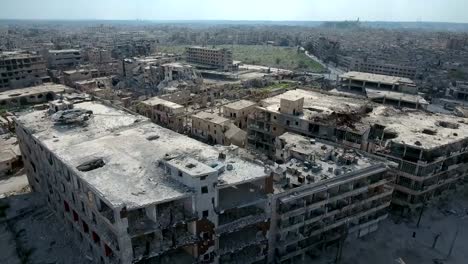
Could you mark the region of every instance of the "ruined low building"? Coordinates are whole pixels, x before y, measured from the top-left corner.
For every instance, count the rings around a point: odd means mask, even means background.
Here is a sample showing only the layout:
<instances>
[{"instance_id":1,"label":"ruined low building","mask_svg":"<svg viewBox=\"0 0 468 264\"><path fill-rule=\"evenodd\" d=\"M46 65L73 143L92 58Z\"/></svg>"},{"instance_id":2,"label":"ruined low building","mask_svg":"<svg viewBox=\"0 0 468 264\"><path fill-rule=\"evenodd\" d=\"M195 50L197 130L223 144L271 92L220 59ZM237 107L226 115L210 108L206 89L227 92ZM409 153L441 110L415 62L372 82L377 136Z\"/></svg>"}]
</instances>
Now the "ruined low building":
<instances>
[{"instance_id":1,"label":"ruined low building","mask_svg":"<svg viewBox=\"0 0 468 264\"><path fill-rule=\"evenodd\" d=\"M63 222L66 231L73 234L72 238L95 263L229 263L235 260L245 263L266 262L268 255L268 235L270 227L270 214L269 198L273 190L271 175L262 164L249 159L238 148L212 147L149 122L147 118L135 115L94 102L82 102L74 105L74 109L57 112L51 116L45 111L25 113L16 120L16 129L28 179L32 189L42 194L50 207Z\"/></svg>"},{"instance_id":2,"label":"ruined low building","mask_svg":"<svg viewBox=\"0 0 468 264\"><path fill-rule=\"evenodd\" d=\"M225 138L224 134L227 130L227 128L230 124L230 120L223 117L215 113L211 113L203 111L192 116L192 135L210 143L224 145L225 143Z\"/></svg>"},{"instance_id":3,"label":"ruined low building","mask_svg":"<svg viewBox=\"0 0 468 264\"><path fill-rule=\"evenodd\" d=\"M184 106L162 99L158 97L154 97L138 103L136 110L138 113L147 117L157 124L164 126L176 131L182 132L184 129L184 116L185 110Z\"/></svg>"},{"instance_id":4,"label":"ruined low building","mask_svg":"<svg viewBox=\"0 0 468 264\"><path fill-rule=\"evenodd\" d=\"M246 100L240 100L235 102L227 104L223 106L223 116L233 121L235 125L242 129L246 129L247 125L248 115L254 112L256 104L257 103Z\"/></svg>"},{"instance_id":5,"label":"ruined low building","mask_svg":"<svg viewBox=\"0 0 468 264\"><path fill-rule=\"evenodd\" d=\"M42 85L26 88L4 91L6 92L0 92L0 107L17 107L43 103L54 100L67 91L67 87L63 85L47 83Z\"/></svg>"},{"instance_id":6,"label":"ruined low building","mask_svg":"<svg viewBox=\"0 0 468 264\"><path fill-rule=\"evenodd\" d=\"M389 171L390 164L382 158L374 157L358 151L291 133L286 133L277 138L275 143L277 160L282 163L273 167L274 183L274 196L272 200L271 232L270 237L270 263L297 263L304 260L306 255L313 257L320 255L326 247L345 239L359 238L377 230L387 216L393 189L392 183L394 178Z\"/></svg>"},{"instance_id":7,"label":"ruined low building","mask_svg":"<svg viewBox=\"0 0 468 264\"><path fill-rule=\"evenodd\" d=\"M0 178L6 176L10 175L18 171L23 166L21 154L20 150L17 144L17 139L7 134L3 135L0 135Z\"/></svg>"}]
</instances>

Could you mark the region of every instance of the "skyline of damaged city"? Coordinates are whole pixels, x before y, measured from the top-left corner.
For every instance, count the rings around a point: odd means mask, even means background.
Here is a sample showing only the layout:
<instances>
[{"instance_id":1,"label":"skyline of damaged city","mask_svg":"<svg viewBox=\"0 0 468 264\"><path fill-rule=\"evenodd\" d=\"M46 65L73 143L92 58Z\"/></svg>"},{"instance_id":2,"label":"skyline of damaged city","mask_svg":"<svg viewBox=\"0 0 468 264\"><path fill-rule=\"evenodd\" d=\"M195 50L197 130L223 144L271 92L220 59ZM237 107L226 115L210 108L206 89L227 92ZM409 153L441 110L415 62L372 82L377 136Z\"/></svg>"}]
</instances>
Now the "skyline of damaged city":
<instances>
[{"instance_id":1,"label":"skyline of damaged city","mask_svg":"<svg viewBox=\"0 0 468 264\"><path fill-rule=\"evenodd\" d=\"M465 13L466 4L459 0L402 1L365 0L217 1L82 0L72 1L46 0L42 1L5 0L0 3L0 263L155 264L465 264L468 257L468 31Z\"/></svg>"}]
</instances>

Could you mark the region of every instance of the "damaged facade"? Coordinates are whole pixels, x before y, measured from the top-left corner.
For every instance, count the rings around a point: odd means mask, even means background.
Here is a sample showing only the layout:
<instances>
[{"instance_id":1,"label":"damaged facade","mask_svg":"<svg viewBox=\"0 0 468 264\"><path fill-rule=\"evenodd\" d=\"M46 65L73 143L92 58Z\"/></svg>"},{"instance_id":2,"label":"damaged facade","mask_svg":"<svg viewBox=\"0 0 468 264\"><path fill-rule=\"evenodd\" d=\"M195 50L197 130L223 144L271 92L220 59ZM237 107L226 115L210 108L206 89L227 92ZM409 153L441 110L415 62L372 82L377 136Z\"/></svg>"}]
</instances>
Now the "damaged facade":
<instances>
[{"instance_id":1,"label":"damaged facade","mask_svg":"<svg viewBox=\"0 0 468 264\"><path fill-rule=\"evenodd\" d=\"M45 59L40 55L35 53L23 51L16 51L12 52L0 52L0 91L5 91L10 89L14 89L37 85L50 81L49 75L47 76Z\"/></svg>"},{"instance_id":2,"label":"damaged facade","mask_svg":"<svg viewBox=\"0 0 468 264\"><path fill-rule=\"evenodd\" d=\"M163 54L161 55L148 57L128 59L124 60L122 76L124 76L125 85L132 89L144 94L155 94L161 89L167 87L187 86L201 84L202 80L201 75L190 65L177 62L180 58L176 56L170 56Z\"/></svg>"},{"instance_id":3,"label":"damaged facade","mask_svg":"<svg viewBox=\"0 0 468 264\"><path fill-rule=\"evenodd\" d=\"M322 142L292 133L286 133L276 139L276 158L281 164L273 167L275 196L272 201L273 212L271 219L272 223L270 245L275 250L270 250L272 263L297 263L304 260L306 255L316 258L328 246L343 239L359 238L377 230L381 222L387 218L393 190L392 184L394 176L388 171L389 165L382 158L372 157L352 149L346 149L334 144Z\"/></svg>"},{"instance_id":4,"label":"damaged facade","mask_svg":"<svg viewBox=\"0 0 468 264\"><path fill-rule=\"evenodd\" d=\"M63 221L68 231L74 234L74 240L86 249L85 253L98 263L145 263L162 262L173 263L177 260L183 263L228 263L235 259L248 263L267 260L270 210L268 196L273 191L271 177L266 169L259 163L242 157L237 148L215 148L153 124L143 117L134 115L93 102L76 103L72 109L60 111L50 116L48 111L38 111L25 114L17 119L16 128L28 178L32 189L46 196L50 206Z\"/></svg>"},{"instance_id":5,"label":"damaged facade","mask_svg":"<svg viewBox=\"0 0 468 264\"><path fill-rule=\"evenodd\" d=\"M421 206L433 197L456 186L468 174L468 169L465 165L467 155L466 151L468 136L462 131L467 131L468 120L455 117L404 108L399 110L389 106L377 105L363 99L341 97L325 93L301 90L293 90L277 96L263 100L257 108L256 114L250 115L247 140L249 148L254 149L274 159L274 154L276 138L286 132L292 132L314 138L329 140L340 144L369 152L385 157L389 160L398 163L398 167L392 170L397 175L394 199L394 204L405 208L414 209ZM411 123L411 127L404 125Z\"/></svg>"},{"instance_id":6,"label":"damaged facade","mask_svg":"<svg viewBox=\"0 0 468 264\"><path fill-rule=\"evenodd\" d=\"M421 108L426 109L429 104L423 97L418 95L418 89L414 82L407 78L376 74L361 72L349 72L340 76L340 85L337 90L363 95L373 101L378 103L392 105L396 107L403 107L417 109Z\"/></svg>"}]
</instances>

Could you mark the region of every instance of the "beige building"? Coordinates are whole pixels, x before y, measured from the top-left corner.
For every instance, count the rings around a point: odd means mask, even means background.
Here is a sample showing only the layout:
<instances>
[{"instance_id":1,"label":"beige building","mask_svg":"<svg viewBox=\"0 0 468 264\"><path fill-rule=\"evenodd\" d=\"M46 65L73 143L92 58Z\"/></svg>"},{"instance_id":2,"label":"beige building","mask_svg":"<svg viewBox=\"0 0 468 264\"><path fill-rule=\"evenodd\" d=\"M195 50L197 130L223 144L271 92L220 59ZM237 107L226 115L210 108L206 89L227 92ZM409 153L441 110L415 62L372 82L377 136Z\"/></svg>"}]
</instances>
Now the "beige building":
<instances>
[{"instance_id":1,"label":"beige building","mask_svg":"<svg viewBox=\"0 0 468 264\"><path fill-rule=\"evenodd\" d=\"M210 143L224 145L226 144L224 134L227 130L230 123L230 120L218 115L218 114L206 112L200 112L192 116L192 134L197 137Z\"/></svg>"},{"instance_id":2,"label":"beige building","mask_svg":"<svg viewBox=\"0 0 468 264\"><path fill-rule=\"evenodd\" d=\"M202 67L204 67L226 71L231 71L234 67L232 53L230 50L224 48L222 49L217 48L197 47L186 47L186 58L187 62L197 64Z\"/></svg>"},{"instance_id":3,"label":"beige building","mask_svg":"<svg viewBox=\"0 0 468 264\"><path fill-rule=\"evenodd\" d=\"M223 106L223 116L233 121L236 126L242 129L246 129L247 125L248 115L251 113L255 110L256 103L246 100L242 100L235 102L227 104L228 105Z\"/></svg>"},{"instance_id":4,"label":"beige building","mask_svg":"<svg viewBox=\"0 0 468 264\"><path fill-rule=\"evenodd\" d=\"M47 74L45 60L41 55L29 52L21 51L16 51L14 52L0 52L0 91L4 91L10 89L16 89L35 85L39 85L50 80L49 76Z\"/></svg>"},{"instance_id":5,"label":"beige building","mask_svg":"<svg viewBox=\"0 0 468 264\"><path fill-rule=\"evenodd\" d=\"M135 107L138 113L145 116L149 118L154 122L158 124L176 131L182 132L184 128L184 106L162 99L158 97L154 97L147 100L141 102Z\"/></svg>"}]
</instances>

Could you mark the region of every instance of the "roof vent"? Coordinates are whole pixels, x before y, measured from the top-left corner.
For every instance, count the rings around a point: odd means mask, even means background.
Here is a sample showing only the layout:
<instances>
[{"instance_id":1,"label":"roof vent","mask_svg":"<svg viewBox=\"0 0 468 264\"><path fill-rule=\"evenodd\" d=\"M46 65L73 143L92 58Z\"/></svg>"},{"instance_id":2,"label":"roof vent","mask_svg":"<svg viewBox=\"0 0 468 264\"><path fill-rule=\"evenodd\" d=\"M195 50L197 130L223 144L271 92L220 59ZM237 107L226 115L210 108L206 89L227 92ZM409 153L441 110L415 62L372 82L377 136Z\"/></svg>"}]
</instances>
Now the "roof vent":
<instances>
[{"instance_id":1,"label":"roof vent","mask_svg":"<svg viewBox=\"0 0 468 264\"><path fill-rule=\"evenodd\" d=\"M190 169L191 169L196 167L196 165L192 163L188 163L187 165L186 163L186 167Z\"/></svg>"},{"instance_id":2,"label":"roof vent","mask_svg":"<svg viewBox=\"0 0 468 264\"><path fill-rule=\"evenodd\" d=\"M158 135L151 135L146 138L148 141L151 141L159 139L161 137Z\"/></svg>"},{"instance_id":3,"label":"roof vent","mask_svg":"<svg viewBox=\"0 0 468 264\"><path fill-rule=\"evenodd\" d=\"M227 164L226 168L228 171L232 171L234 169L232 164Z\"/></svg>"}]
</instances>

